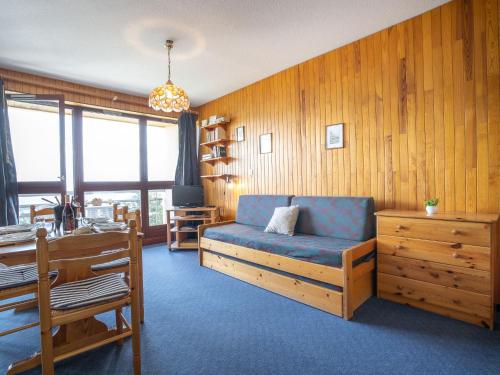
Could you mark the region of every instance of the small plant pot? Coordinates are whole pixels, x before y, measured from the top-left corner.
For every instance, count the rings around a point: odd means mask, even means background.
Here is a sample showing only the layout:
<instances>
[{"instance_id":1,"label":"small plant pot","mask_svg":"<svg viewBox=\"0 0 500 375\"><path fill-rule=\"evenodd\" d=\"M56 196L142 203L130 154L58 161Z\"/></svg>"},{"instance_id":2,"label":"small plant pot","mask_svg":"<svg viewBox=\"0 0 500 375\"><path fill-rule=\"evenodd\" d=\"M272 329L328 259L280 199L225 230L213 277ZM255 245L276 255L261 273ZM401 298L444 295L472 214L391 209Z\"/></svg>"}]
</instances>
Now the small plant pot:
<instances>
[{"instance_id":1,"label":"small plant pot","mask_svg":"<svg viewBox=\"0 0 500 375\"><path fill-rule=\"evenodd\" d=\"M438 207L436 206L426 206L427 217L428 216L430 216L437 213L438 211Z\"/></svg>"}]
</instances>

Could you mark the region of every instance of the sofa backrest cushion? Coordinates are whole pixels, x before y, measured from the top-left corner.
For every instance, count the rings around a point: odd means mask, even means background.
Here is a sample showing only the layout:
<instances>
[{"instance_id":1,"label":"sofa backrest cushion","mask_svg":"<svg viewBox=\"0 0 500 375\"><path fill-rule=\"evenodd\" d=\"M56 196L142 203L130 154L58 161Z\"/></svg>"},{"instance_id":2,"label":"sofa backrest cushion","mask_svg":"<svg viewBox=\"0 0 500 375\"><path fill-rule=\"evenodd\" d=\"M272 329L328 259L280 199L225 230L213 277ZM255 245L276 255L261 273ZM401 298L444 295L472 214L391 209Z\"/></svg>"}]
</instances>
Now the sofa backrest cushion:
<instances>
[{"instance_id":1,"label":"sofa backrest cushion","mask_svg":"<svg viewBox=\"0 0 500 375\"><path fill-rule=\"evenodd\" d=\"M298 196L293 198L291 204L299 206L300 211L295 232L358 241L364 241L374 237L375 233L374 200L370 197L322 197Z\"/></svg>"},{"instance_id":2,"label":"sofa backrest cushion","mask_svg":"<svg viewBox=\"0 0 500 375\"><path fill-rule=\"evenodd\" d=\"M267 226L273 214L276 207L290 206L292 195L241 195L239 198L237 213L236 218L236 223L250 225L265 227Z\"/></svg>"}]
</instances>

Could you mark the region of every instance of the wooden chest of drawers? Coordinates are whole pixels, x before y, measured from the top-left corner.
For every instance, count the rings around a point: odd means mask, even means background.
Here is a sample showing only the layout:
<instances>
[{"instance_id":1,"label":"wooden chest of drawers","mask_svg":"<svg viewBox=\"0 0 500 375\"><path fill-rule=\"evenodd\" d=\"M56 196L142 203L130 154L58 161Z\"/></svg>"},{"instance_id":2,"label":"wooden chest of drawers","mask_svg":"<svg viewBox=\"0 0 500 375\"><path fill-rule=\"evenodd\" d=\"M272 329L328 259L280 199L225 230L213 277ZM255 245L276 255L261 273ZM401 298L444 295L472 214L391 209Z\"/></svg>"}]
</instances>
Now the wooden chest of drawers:
<instances>
[{"instance_id":1,"label":"wooden chest of drawers","mask_svg":"<svg viewBox=\"0 0 500 375\"><path fill-rule=\"evenodd\" d=\"M495 303L500 303L500 269L498 242L499 231L498 214L436 214L428 218L424 212L410 211L384 210L377 213L377 297L419 308L493 329Z\"/></svg>"}]
</instances>

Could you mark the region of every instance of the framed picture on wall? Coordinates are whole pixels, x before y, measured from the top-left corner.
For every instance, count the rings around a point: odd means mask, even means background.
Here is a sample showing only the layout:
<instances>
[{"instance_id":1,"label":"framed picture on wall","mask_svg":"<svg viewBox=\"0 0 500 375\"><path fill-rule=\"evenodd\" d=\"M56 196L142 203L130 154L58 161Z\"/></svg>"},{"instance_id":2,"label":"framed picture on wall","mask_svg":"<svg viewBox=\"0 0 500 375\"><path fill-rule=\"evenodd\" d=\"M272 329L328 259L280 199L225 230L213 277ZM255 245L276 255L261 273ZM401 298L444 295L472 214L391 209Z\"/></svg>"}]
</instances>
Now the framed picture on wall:
<instances>
[{"instance_id":1,"label":"framed picture on wall","mask_svg":"<svg viewBox=\"0 0 500 375\"><path fill-rule=\"evenodd\" d=\"M341 122L340 124L336 124L330 125L326 127L326 148L329 149L342 148L344 147L343 142L343 125Z\"/></svg>"},{"instance_id":2,"label":"framed picture on wall","mask_svg":"<svg viewBox=\"0 0 500 375\"><path fill-rule=\"evenodd\" d=\"M241 142L245 140L245 134L244 130L245 130L244 126L243 126L236 128L236 140L237 142Z\"/></svg>"},{"instance_id":3,"label":"framed picture on wall","mask_svg":"<svg viewBox=\"0 0 500 375\"><path fill-rule=\"evenodd\" d=\"M272 133L268 133L260 135L259 140L259 145L260 153L262 154L271 153L272 151Z\"/></svg>"}]
</instances>

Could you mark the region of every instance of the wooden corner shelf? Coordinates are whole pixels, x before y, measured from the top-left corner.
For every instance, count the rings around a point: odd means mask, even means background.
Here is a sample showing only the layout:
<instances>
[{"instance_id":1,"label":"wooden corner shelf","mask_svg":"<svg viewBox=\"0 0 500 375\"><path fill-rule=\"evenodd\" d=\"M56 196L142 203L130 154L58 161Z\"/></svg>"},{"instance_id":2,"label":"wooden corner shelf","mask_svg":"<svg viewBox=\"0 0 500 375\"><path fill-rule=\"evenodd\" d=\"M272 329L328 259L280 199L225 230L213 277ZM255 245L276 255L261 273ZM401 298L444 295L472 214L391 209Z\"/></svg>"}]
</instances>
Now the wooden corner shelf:
<instances>
[{"instance_id":1,"label":"wooden corner shelf","mask_svg":"<svg viewBox=\"0 0 500 375\"><path fill-rule=\"evenodd\" d=\"M226 176L231 176L228 174L218 174L214 175L209 175L199 176L203 179L207 179L211 181L213 181L217 179L221 179L224 180L228 177Z\"/></svg>"},{"instance_id":2,"label":"wooden corner shelf","mask_svg":"<svg viewBox=\"0 0 500 375\"><path fill-rule=\"evenodd\" d=\"M173 241L170 246L170 249L177 250L190 250L197 249L198 247L198 241L196 240L185 240L181 242L177 241Z\"/></svg>"},{"instance_id":3,"label":"wooden corner shelf","mask_svg":"<svg viewBox=\"0 0 500 375\"><path fill-rule=\"evenodd\" d=\"M224 157L216 157L208 159L202 160L199 162L208 163L214 163L218 161L221 161L227 164L227 163L230 159L230 157L228 156Z\"/></svg>"},{"instance_id":4,"label":"wooden corner shelf","mask_svg":"<svg viewBox=\"0 0 500 375\"><path fill-rule=\"evenodd\" d=\"M189 227L181 227L175 226L170 230L173 232L191 233L195 233L197 232L197 228Z\"/></svg>"},{"instance_id":5,"label":"wooden corner shelf","mask_svg":"<svg viewBox=\"0 0 500 375\"><path fill-rule=\"evenodd\" d=\"M167 217L167 246L170 251L175 250L194 250L198 249L198 243L197 234L199 225L207 223L214 223L220 221L219 210L217 207L169 207L166 209Z\"/></svg>"},{"instance_id":6,"label":"wooden corner shelf","mask_svg":"<svg viewBox=\"0 0 500 375\"><path fill-rule=\"evenodd\" d=\"M223 127L230 123L228 122L230 121L223 121L225 122L221 122L214 124L210 124L203 126L201 126L201 129L212 130L218 127Z\"/></svg>"},{"instance_id":7,"label":"wooden corner shelf","mask_svg":"<svg viewBox=\"0 0 500 375\"><path fill-rule=\"evenodd\" d=\"M210 141L208 142L200 143L200 146L204 146L209 147L219 145L223 145L223 146L230 142L230 140L228 139L218 139L216 140Z\"/></svg>"}]
</instances>

